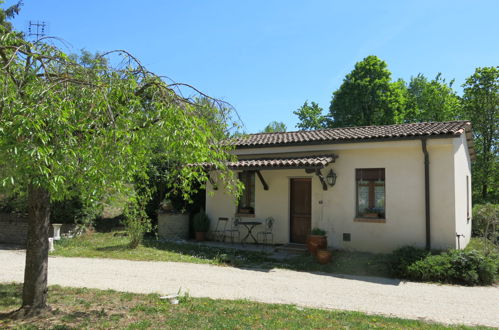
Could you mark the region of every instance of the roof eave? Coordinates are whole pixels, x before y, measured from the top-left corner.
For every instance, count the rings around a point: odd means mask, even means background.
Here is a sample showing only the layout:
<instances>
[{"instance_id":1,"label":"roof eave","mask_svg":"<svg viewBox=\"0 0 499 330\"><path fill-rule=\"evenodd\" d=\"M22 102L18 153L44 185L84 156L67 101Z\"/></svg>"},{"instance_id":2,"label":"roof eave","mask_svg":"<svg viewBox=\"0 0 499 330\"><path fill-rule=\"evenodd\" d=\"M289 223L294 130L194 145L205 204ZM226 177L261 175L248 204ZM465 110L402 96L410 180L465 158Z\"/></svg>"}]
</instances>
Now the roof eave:
<instances>
[{"instance_id":1,"label":"roof eave","mask_svg":"<svg viewBox=\"0 0 499 330\"><path fill-rule=\"evenodd\" d=\"M333 144L356 143L377 142L394 141L417 140L421 139L422 137L433 138L453 138L458 137L462 134L459 132L457 133L433 134L410 136L386 137L376 138L354 139L321 140L310 141L292 142L273 143L265 144L239 145L235 145L235 149L244 149L263 148L274 147L293 146L316 145Z\"/></svg>"}]
</instances>

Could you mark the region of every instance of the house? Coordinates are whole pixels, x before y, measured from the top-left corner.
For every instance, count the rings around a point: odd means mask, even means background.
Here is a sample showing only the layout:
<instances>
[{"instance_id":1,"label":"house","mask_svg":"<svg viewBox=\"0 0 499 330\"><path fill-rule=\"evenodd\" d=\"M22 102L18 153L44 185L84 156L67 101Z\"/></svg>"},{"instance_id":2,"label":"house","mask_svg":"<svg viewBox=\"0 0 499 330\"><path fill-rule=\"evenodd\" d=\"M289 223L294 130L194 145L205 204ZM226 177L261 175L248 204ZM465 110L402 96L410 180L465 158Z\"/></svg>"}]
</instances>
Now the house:
<instances>
[{"instance_id":1,"label":"house","mask_svg":"<svg viewBox=\"0 0 499 330\"><path fill-rule=\"evenodd\" d=\"M243 220L263 220L271 216L275 220L273 231L275 244L305 243L311 228L318 227L327 231L329 247L342 249L375 252L389 252L401 246L409 245L434 249L465 248L471 236L471 161L474 157L470 121L452 121L379 126L354 127L292 132L251 134L231 140L238 160L229 164L230 169L237 172L246 189L238 202L219 184L207 184L206 211L212 220L213 230L219 217L239 217Z\"/></svg>"}]
</instances>

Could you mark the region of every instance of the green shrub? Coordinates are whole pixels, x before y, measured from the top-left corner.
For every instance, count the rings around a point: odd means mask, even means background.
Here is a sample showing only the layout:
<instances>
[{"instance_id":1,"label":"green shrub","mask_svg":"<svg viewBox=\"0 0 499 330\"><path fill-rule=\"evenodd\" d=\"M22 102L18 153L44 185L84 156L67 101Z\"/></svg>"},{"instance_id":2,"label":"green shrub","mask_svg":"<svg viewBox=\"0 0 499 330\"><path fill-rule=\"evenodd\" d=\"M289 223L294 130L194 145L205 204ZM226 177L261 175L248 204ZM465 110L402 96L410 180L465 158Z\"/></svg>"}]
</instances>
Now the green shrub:
<instances>
[{"instance_id":1,"label":"green shrub","mask_svg":"<svg viewBox=\"0 0 499 330\"><path fill-rule=\"evenodd\" d=\"M424 259L430 255L430 252L423 249L418 248L411 246L406 246L398 249L393 252L391 260L391 270L394 276L404 278L408 278L407 268L414 263L420 260Z\"/></svg>"},{"instance_id":2,"label":"green shrub","mask_svg":"<svg viewBox=\"0 0 499 330\"><path fill-rule=\"evenodd\" d=\"M134 202L130 202L125 208L124 213L124 222L125 228L130 239L129 246L132 249L137 247L142 241L145 233L152 229L151 221L142 207L138 203Z\"/></svg>"},{"instance_id":3,"label":"green shrub","mask_svg":"<svg viewBox=\"0 0 499 330\"><path fill-rule=\"evenodd\" d=\"M486 256L490 256L498 259L499 261L499 245L495 244L491 241L488 239L484 238L472 237L469 242L465 249L465 250L469 251L472 250L476 250L482 253Z\"/></svg>"},{"instance_id":4,"label":"green shrub","mask_svg":"<svg viewBox=\"0 0 499 330\"><path fill-rule=\"evenodd\" d=\"M326 231L322 229L316 227L311 230L311 235L325 236L326 235Z\"/></svg>"},{"instance_id":5,"label":"green shrub","mask_svg":"<svg viewBox=\"0 0 499 330\"><path fill-rule=\"evenodd\" d=\"M481 252L474 250L470 251L462 250L452 250L438 255L430 255L407 266L406 271L407 278L415 280L470 285L489 285L494 283L498 268L498 260L490 256L486 256Z\"/></svg>"},{"instance_id":6,"label":"green shrub","mask_svg":"<svg viewBox=\"0 0 499 330\"><path fill-rule=\"evenodd\" d=\"M210 224L210 220L206 213L205 213L203 208L199 212L194 215L193 219L193 223L194 231L197 232L206 232L209 230Z\"/></svg>"},{"instance_id":7,"label":"green shrub","mask_svg":"<svg viewBox=\"0 0 499 330\"><path fill-rule=\"evenodd\" d=\"M27 213L27 205L26 197L18 194L17 195L7 196L4 195L0 195L0 212L3 213Z\"/></svg>"},{"instance_id":8,"label":"green shrub","mask_svg":"<svg viewBox=\"0 0 499 330\"><path fill-rule=\"evenodd\" d=\"M95 218L102 212L102 206L97 202L88 200L84 200L80 193L76 193L75 195L64 200L51 202L50 211L50 223L77 224L84 226L90 226ZM0 213L26 213L28 212L26 195L20 194L15 194L7 196L0 195Z\"/></svg>"},{"instance_id":9,"label":"green shrub","mask_svg":"<svg viewBox=\"0 0 499 330\"><path fill-rule=\"evenodd\" d=\"M499 233L499 204L492 204L488 203L486 204L478 204L473 207L472 230L473 236L484 237L494 242L498 241ZM494 222L496 224L494 233L493 226Z\"/></svg>"},{"instance_id":10,"label":"green shrub","mask_svg":"<svg viewBox=\"0 0 499 330\"><path fill-rule=\"evenodd\" d=\"M77 195L65 200L52 202L50 218L51 223L78 224L89 227L102 212L102 205L95 201L84 201L81 196Z\"/></svg>"}]
</instances>

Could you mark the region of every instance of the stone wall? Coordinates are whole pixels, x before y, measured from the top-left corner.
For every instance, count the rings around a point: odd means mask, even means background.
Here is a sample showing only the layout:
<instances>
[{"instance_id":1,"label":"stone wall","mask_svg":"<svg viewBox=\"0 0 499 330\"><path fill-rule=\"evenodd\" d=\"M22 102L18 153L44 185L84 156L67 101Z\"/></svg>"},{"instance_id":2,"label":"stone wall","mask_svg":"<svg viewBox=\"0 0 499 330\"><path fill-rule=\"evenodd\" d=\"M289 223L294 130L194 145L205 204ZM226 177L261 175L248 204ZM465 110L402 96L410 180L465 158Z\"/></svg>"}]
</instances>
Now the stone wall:
<instances>
[{"instance_id":1,"label":"stone wall","mask_svg":"<svg viewBox=\"0 0 499 330\"><path fill-rule=\"evenodd\" d=\"M0 213L0 243L9 244L14 244L25 245L27 237L28 222L28 218L27 214L4 213ZM64 224L61 228L61 235L64 235L74 231L75 225L71 224ZM54 227L50 226L49 233L49 237L53 237L53 228Z\"/></svg>"},{"instance_id":2,"label":"stone wall","mask_svg":"<svg viewBox=\"0 0 499 330\"><path fill-rule=\"evenodd\" d=\"M159 213L158 216L158 234L159 238L164 239L174 240L181 239L185 240L188 239L189 233L189 214L175 214Z\"/></svg>"},{"instance_id":3,"label":"stone wall","mask_svg":"<svg viewBox=\"0 0 499 330\"><path fill-rule=\"evenodd\" d=\"M19 244L26 244L26 239L27 234L28 220L27 215L10 213L0 213L0 243Z\"/></svg>"}]
</instances>

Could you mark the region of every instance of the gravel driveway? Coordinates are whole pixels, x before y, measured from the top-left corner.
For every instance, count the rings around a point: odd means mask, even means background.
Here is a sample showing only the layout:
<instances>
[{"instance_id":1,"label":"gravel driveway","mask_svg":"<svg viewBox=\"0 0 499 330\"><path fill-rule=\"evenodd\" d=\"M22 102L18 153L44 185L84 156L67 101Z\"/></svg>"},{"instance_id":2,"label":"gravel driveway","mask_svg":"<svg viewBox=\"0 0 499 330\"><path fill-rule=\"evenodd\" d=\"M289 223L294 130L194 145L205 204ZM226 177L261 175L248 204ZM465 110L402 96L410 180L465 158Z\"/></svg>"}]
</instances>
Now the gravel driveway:
<instances>
[{"instance_id":1,"label":"gravel driveway","mask_svg":"<svg viewBox=\"0 0 499 330\"><path fill-rule=\"evenodd\" d=\"M265 271L197 264L166 262L146 262L108 259L51 257L49 261L49 284L56 284L64 286L110 289L140 293L158 293L165 294L176 293L180 288L194 297L205 297L227 299L247 299L260 302L292 304L309 307L358 311L404 318L427 320L447 323L478 324L499 327L499 287L468 287L405 282L390 279L311 273L277 269ZM0 282L22 282L25 258L23 250L0 250Z\"/></svg>"}]
</instances>

